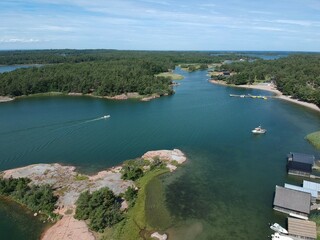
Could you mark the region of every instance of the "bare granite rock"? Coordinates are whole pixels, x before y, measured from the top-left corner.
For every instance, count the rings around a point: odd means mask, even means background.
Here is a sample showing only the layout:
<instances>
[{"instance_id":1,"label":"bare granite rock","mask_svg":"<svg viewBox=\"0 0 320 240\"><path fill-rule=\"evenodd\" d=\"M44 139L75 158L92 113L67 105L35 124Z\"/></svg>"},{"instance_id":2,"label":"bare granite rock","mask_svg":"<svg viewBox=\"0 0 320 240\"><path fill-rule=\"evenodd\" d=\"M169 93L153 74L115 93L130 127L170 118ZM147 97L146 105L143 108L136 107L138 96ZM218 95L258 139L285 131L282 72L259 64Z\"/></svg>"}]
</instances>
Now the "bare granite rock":
<instances>
[{"instance_id":1,"label":"bare granite rock","mask_svg":"<svg viewBox=\"0 0 320 240\"><path fill-rule=\"evenodd\" d=\"M134 182L121 179L121 172L122 166L113 167L107 170L101 171L92 176L77 173L74 166L64 166L56 163L54 164L36 164L0 172L0 176L7 178L20 178L25 177L31 179L32 183L37 185L48 184L52 185L54 192L58 197L57 208L55 212L64 216L60 220L43 234L42 240L53 240L57 239L62 240L94 240L95 236L89 230L85 222L74 219L73 215L76 207L75 204L81 192L88 190L92 192L103 187L108 187L117 195L126 191L129 186L135 187ZM185 155L178 149L168 150L150 151L143 155L142 158L151 162L156 158L164 162L171 171L174 171L178 165L186 161ZM154 233L153 237L164 240L168 238L166 234ZM122 207L123 211L128 206L124 200Z\"/></svg>"},{"instance_id":2,"label":"bare granite rock","mask_svg":"<svg viewBox=\"0 0 320 240\"><path fill-rule=\"evenodd\" d=\"M93 176L82 175L75 172L75 167L71 166L63 166L59 164L37 164L5 171L3 177L7 178L11 177L15 178L26 177L31 179L33 184L39 185L48 184L52 185L55 193L59 198L57 204L58 206L57 211L63 215L66 209L73 209L78 198L81 192L88 190L91 192L95 191L103 187L107 187L117 195L126 191L129 186L134 186L133 181L122 180L120 171L121 167L115 168L100 172Z\"/></svg>"},{"instance_id":3,"label":"bare granite rock","mask_svg":"<svg viewBox=\"0 0 320 240\"><path fill-rule=\"evenodd\" d=\"M173 149L175 150L165 150L149 151L142 156L143 159L148 160L152 162L155 158L159 158L162 162L165 162L167 167L168 167L171 172L177 169L177 165L184 163L186 161L186 157L183 152L177 149Z\"/></svg>"},{"instance_id":4,"label":"bare granite rock","mask_svg":"<svg viewBox=\"0 0 320 240\"><path fill-rule=\"evenodd\" d=\"M161 233L155 232L151 234L151 237L154 238L161 240L167 240L167 235L165 234L161 234L163 235L159 234Z\"/></svg>"}]
</instances>

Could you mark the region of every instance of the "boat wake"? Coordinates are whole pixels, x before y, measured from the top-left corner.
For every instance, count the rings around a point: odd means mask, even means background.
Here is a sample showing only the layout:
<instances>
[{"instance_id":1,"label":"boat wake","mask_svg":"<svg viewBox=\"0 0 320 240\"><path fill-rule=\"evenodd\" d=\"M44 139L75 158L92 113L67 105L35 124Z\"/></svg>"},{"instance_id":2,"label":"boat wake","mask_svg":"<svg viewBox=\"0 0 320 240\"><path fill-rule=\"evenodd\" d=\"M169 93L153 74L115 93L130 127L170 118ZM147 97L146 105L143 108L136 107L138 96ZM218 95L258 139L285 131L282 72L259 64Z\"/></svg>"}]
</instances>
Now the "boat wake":
<instances>
[{"instance_id":1,"label":"boat wake","mask_svg":"<svg viewBox=\"0 0 320 240\"><path fill-rule=\"evenodd\" d=\"M89 120L88 120L80 124L88 123L92 122L106 119L110 118L110 115L105 115L102 117L97 118Z\"/></svg>"},{"instance_id":2,"label":"boat wake","mask_svg":"<svg viewBox=\"0 0 320 240\"><path fill-rule=\"evenodd\" d=\"M26 148L15 155L5 161L16 161L25 157L33 152L40 152L51 147L55 144L59 144L67 140L71 137L73 137L85 128L90 127L90 123L108 119L111 115L106 115L104 116L87 120L78 120L68 121L37 126L19 129L11 131L5 132L0 133L0 134L4 135L8 135L8 138L12 138L13 134L19 133L20 138L27 138L35 144Z\"/></svg>"}]
</instances>

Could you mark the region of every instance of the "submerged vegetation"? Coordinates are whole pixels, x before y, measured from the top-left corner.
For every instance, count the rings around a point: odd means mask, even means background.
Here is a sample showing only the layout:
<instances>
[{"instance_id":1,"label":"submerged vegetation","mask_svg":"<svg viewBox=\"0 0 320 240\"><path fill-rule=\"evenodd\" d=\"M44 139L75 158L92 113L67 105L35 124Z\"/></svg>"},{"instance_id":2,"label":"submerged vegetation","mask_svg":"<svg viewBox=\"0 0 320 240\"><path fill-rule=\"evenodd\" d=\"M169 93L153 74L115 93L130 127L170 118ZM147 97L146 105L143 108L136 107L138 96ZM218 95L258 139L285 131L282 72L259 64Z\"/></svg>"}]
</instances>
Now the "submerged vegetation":
<instances>
[{"instance_id":1,"label":"submerged vegetation","mask_svg":"<svg viewBox=\"0 0 320 240\"><path fill-rule=\"evenodd\" d=\"M314 146L318 149L320 149L320 131L319 131L312 133L308 134L305 138Z\"/></svg>"}]
</instances>

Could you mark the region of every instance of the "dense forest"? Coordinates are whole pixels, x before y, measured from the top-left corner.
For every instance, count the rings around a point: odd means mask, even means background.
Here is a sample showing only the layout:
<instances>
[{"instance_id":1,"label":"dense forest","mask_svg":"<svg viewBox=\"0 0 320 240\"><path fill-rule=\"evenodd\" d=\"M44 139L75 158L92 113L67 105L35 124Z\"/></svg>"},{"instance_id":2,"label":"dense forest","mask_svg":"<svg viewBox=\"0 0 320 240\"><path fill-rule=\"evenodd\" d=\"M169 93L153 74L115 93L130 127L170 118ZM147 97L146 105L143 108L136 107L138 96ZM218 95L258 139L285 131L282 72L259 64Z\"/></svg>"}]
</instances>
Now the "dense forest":
<instances>
[{"instance_id":1,"label":"dense forest","mask_svg":"<svg viewBox=\"0 0 320 240\"><path fill-rule=\"evenodd\" d=\"M246 56L240 53L223 53L199 51L141 51L107 50L102 49L92 50L84 50L63 49L59 50L34 50L0 51L0 65L29 64L44 64L67 63L94 62L92 61L106 61L130 59L136 59L152 60L170 63L174 65L182 63L218 63L226 59L235 60L241 58L247 58Z\"/></svg>"},{"instance_id":2,"label":"dense forest","mask_svg":"<svg viewBox=\"0 0 320 240\"><path fill-rule=\"evenodd\" d=\"M172 90L170 86L171 80L163 77L157 77L154 75L166 71L171 65L154 61L136 60L114 60L106 62L92 62L74 63L54 64L41 67L36 67L25 69L21 69L11 72L0 74L0 95L18 96L38 93L51 92L62 92L67 93L74 92L87 94L88 93L101 96L111 96L124 93L133 92L137 92L142 95L156 93L160 95L167 94L171 94Z\"/></svg>"},{"instance_id":3,"label":"dense forest","mask_svg":"<svg viewBox=\"0 0 320 240\"><path fill-rule=\"evenodd\" d=\"M281 92L286 95L289 95L300 100L314 103L320 106L320 54L313 54L303 55L294 55L284 58L280 58L276 60L258 60L251 62L234 62L231 64L223 64L220 68L232 72L232 76L223 79L229 84L234 84L238 85L243 84L251 84L258 80L267 81L273 81Z\"/></svg>"},{"instance_id":4,"label":"dense forest","mask_svg":"<svg viewBox=\"0 0 320 240\"><path fill-rule=\"evenodd\" d=\"M274 81L280 91L295 98L320 105L320 94L319 90L320 80L320 54L303 54L291 55L275 60L263 60L237 53L230 53L179 51L129 51L107 50L41 50L19 51L0 51L0 64L43 64L42 66L22 69L0 74L0 96L8 96L12 97L39 93L54 92L68 93L72 92L102 96L112 96L124 93L137 92L141 95L149 95L153 94L164 95L172 94L171 79L155 75L173 69L179 64L186 67L190 72L199 69L191 63L197 63L201 69L205 69L209 63L220 63L226 60L245 60L222 65L221 69L236 73L229 77L218 77L231 84L250 84L256 81Z\"/></svg>"},{"instance_id":5,"label":"dense forest","mask_svg":"<svg viewBox=\"0 0 320 240\"><path fill-rule=\"evenodd\" d=\"M167 95L174 93L171 87L171 79L154 75L176 68L174 67L179 63L198 63L207 65L207 63L219 62L225 59L239 59L239 55L234 54L217 56L207 52L168 52L134 51L98 50L44 50L38 51L4 51L0 52L0 64L46 64L42 66L24 69L19 69L15 71L0 74L0 96L18 96L49 92L59 92L68 93L72 92L102 96L112 96L125 93L133 92L137 92L141 95L148 95L152 94Z\"/></svg>"}]
</instances>

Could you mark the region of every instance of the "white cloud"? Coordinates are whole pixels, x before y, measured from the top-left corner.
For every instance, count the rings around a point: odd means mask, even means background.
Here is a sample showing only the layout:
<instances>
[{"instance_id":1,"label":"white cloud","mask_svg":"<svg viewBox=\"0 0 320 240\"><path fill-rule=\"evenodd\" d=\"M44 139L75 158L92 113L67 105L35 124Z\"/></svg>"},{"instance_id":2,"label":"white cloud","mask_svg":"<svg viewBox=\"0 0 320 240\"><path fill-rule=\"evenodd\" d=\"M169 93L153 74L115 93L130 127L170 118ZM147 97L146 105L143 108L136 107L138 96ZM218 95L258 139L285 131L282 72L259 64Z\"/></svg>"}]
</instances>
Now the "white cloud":
<instances>
[{"instance_id":1,"label":"white cloud","mask_svg":"<svg viewBox=\"0 0 320 240\"><path fill-rule=\"evenodd\" d=\"M71 27L66 27L50 25L41 25L43 26L39 26L31 28L29 29L36 30L50 31L61 32L71 32L76 30L75 28Z\"/></svg>"},{"instance_id":2,"label":"white cloud","mask_svg":"<svg viewBox=\"0 0 320 240\"><path fill-rule=\"evenodd\" d=\"M30 39L24 38L2 38L1 40L0 38L0 43L35 43L40 42L42 41L38 39L28 38Z\"/></svg>"}]
</instances>

